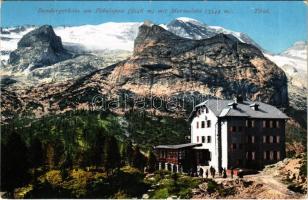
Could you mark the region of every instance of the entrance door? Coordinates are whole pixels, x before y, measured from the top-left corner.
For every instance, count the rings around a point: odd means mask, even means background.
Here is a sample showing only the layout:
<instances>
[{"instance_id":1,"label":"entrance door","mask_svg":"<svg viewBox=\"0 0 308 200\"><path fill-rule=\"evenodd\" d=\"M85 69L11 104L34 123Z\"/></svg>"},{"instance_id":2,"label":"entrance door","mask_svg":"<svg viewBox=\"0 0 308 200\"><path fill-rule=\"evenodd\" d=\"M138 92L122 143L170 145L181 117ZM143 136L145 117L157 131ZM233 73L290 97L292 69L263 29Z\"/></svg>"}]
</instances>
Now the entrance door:
<instances>
[{"instance_id":1,"label":"entrance door","mask_svg":"<svg viewBox=\"0 0 308 200\"><path fill-rule=\"evenodd\" d=\"M204 149L200 150L202 149L198 150L200 149L196 150L197 158L197 164L199 165L208 166L209 164L210 159L211 161L211 154L209 150L208 149Z\"/></svg>"}]
</instances>

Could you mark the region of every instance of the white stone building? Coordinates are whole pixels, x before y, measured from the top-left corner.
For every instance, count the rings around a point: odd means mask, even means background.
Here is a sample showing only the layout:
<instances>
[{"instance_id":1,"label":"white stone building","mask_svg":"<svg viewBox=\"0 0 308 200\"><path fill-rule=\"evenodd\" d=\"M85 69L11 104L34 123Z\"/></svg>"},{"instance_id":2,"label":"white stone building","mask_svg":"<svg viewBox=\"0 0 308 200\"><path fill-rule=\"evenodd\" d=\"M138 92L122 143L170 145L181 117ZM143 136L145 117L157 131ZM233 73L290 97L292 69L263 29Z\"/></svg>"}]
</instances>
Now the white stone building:
<instances>
[{"instance_id":1,"label":"white stone building","mask_svg":"<svg viewBox=\"0 0 308 200\"><path fill-rule=\"evenodd\" d=\"M288 118L284 113L274 106L260 102L244 101L237 99L235 100L208 100L196 106L190 116L191 122L191 143L202 143L201 147L195 147L197 155L197 162L202 166L212 166L217 170L221 167L226 169L235 168L261 168L265 165L279 161L285 157L285 123ZM202 163L205 157L208 162Z\"/></svg>"},{"instance_id":2,"label":"white stone building","mask_svg":"<svg viewBox=\"0 0 308 200\"><path fill-rule=\"evenodd\" d=\"M172 170L174 165L176 169L183 169L187 171L189 167L194 168L207 168L211 166L217 170L221 169L240 168L256 169L264 167L264 165L274 163L285 158L285 124L288 117L276 107L261 102L243 101L241 99L229 100L221 100L211 99L197 105L189 117L191 125L191 144L169 145L160 145L156 147L160 166L165 166ZM169 168L167 164L171 164Z\"/></svg>"}]
</instances>

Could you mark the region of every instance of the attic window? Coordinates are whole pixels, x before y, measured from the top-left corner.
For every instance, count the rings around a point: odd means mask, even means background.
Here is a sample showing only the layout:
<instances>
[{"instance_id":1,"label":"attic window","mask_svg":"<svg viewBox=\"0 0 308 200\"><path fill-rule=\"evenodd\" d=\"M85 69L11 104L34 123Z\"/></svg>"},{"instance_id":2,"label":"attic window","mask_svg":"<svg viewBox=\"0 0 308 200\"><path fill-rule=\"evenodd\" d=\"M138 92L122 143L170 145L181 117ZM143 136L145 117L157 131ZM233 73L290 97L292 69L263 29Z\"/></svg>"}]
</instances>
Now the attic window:
<instances>
[{"instance_id":1,"label":"attic window","mask_svg":"<svg viewBox=\"0 0 308 200\"><path fill-rule=\"evenodd\" d=\"M255 103L251 104L250 106L252 109L257 111L258 109L259 111L259 104Z\"/></svg>"}]
</instances>

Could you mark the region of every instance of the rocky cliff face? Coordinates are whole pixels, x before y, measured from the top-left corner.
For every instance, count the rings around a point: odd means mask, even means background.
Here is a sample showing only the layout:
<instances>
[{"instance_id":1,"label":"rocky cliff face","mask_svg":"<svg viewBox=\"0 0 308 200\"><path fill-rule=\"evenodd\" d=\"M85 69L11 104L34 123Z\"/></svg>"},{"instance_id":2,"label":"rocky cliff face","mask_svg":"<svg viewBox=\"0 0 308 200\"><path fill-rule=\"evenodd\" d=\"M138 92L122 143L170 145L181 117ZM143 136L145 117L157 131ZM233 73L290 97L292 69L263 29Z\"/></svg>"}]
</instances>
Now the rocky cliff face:
<instances>
[{"instance_id":1,"label":"rocky cliff face","mask_svg":"<svg viewBox=\"0 0 308 200\"><path fill-rule=\"evenodd\" d=\"M14 51L10 53L9 59L8 63L12 66L12 71L21 71L28 70L30 71L34 69L50 65L66 59L70 58L71 56L62 46L61 38L57 36L54 32L52 27L48 25L44 25L35 30L31 31L22 37L22 38L18 43L18 48Z\"/></svg>"},{"instance_id":2,"label":"rocky cliff face","mask_svg":"<svg viewBox=\"0 0 308 200\"><path fill-rule=\"evenodd\" d=\"M200 40L194 40L182 38L171 33L156 25L148 26L144 25L139 28L139 33L135 41L134 55L128 61L121 65L118 65L110 77L114 80L122 80L123 87L137 93L143 88L142 94L151 92L158 95L170 95L174 93L186 91L197 91L203 94L207 94L224 98L230 98L237 94L247 95L251 99L258 99L279 106L288 104L287 87L287 81L285 73L273 63L263 56L262 52L257 48L251 45L243 43L231 35L220 34L208 39ZM121 76L117 79L115 78L121 69ZM138 88L133 86L138 84Z\"/></svg>"},{"instance_id":3,"label":"rocky cliff face","mask_svg":"<svg viewBox=\"0 0 308 200\"><path fill-rule=\"evenodd\" d=\"M21 94L23 103L35 102L41 113L45 113L51 110L57 111L61 110L65 111L71 108L87 109L94 96L99 94L116 95L124 91L130 94L146 97L151 95L168 97L172 97L182 94L197 94L213 96L229 99L239 94L246 96L252 100L258 100L278 106L284 106L288 105L287 80L285 73L272 62L265 58L259 49L251 45L243 43L231 35L220 34L208 39L194 40L180 37L156 25L142 25L139 29L139 33L135 41L134 52L132 56L126 60L94 72L75 81L61 83L43 84L36 87L24 90Z\"/></svg>"}]
</instances>

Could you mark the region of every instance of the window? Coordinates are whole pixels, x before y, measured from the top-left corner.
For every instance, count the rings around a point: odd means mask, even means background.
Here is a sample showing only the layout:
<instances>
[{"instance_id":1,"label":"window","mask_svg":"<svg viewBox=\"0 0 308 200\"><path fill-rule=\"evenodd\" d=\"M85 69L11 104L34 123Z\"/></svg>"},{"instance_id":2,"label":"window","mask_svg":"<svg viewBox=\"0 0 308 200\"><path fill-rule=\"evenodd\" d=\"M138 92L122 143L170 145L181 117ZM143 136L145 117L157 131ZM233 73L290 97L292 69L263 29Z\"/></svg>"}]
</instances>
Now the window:
<instances>
[{"instance_id":1,"label":"window","mask_svg":"<svg viewBox=\"0 0 308 200\"><path fill-rule=\"evenodd\" d=\"M179 160L183 159L184 158L183 153L183 151L179 151L178 158L179 156Z\"/></svg>"},{"instance_id":2,"label":"window","mask_svg":"<svg viewBox=\"0 0 308 200\"><path fill-rule=\"evenodd\" d=\"M276 142L279 143L280 143L280 136L276 136Z\"/></svg>"},{"instance_id":3,"label":"window","mask_svg":"<svg viewBox=\"0 0 308 200\"><path fill-rule=\"evenodd\" d=\"M279 128L280 126L279 120L277 120L276 123L276 127Z\"/></svg>"},{"instance_id":4,"label":"window","mask_svg":"<svg viewBox=\"0 0 308 200\"><path fill-rule=\"evenodd\" d=\"M230 128L230 132L236 132L236 126L231 126Z\"/></svg>"},{"instance_id":5,"label":"window","mask_svg":"<svg viewBox=\"0 0 308 200\"><path fill-rule=\"evenodd\" d=\"M266 126L266 120L263 120L263 128L267 127Z\"/></svg>"},{"instance_id":6,"label":"window","mask_svg":"<svg viewBox=\"0 0 308 200\"><path fill-rule=\"evenodd\" d=\"M211 121L209 120L207 120L207 127L211 127Z\"/></svg>"},{"instance_id":7,"label":"window","mask_svg":"<svg viewBox=\"0 0 308 200\"><path fill-rule=\"evenodd\" d=\"M277 141L276 138L277 140L276 136L273 136L273 143L277 143Z\"/></svg>"},{"instance_id":8,"label":"window","mask_svg":"<svg viewBox=\"0 0 308 200\"><path fill-rule=\"evenodd\" d=\"M201 121L201 128L205 128L205 121Z\"/></svg>"},{"instance_id":9,"label":"window","mask_svg":"<svg viewBox=\"0 0 308 200\"><path fill-rule=\"evenodd\" d=\"M205 143L205 136L202 136L202 143Z\"/></svg>"},{"instance_id":10,"label":"window","mask_svg":"<svg viewBox=\"0 0 308 200\"><path fill-rule=\"evenodd\" d=\"M270 137L268 136L266 136L266 143L270 143Z\"/></svg>"},{"instance_id":11,"label":"window","mask_svg":"<svg viewBox=\"0 0 308 200\"><path fill-rule=\"evenodd\" d=\"M276 158L277 156L277 160L280 160L280 151L275 152L277 153Z\"/></svg>"},{"instance_id":12,"label":"window","mask_svg":"<svg viewBox=\"0 0 308 200\"><path fill-rule=\"evenodd\" d=\"M270 158L270 151L266 151L267 160L268 159Z\"/></svg>"},{"instance_id":13,"label":"window","mask_svg":"<svg viewBox=\"0 0 308 200\"><path fill-rule=\"evenodd\" d=\"M248 120L246 120L246 127L248 127Z\"/></svg>"},{"instance_id":14,"label":"window","mask_svg":"<svg viewBox=\"0 0 308 200\"><path fill-rule=\"evenodd\" d=\"M248 143L253 143L251 144L255 143L255 136L247 136L247 140L246 138L247 142Z\"/></svg>"},{"instance_id":15,"label":"window","mask_svg":"<svg viewBox=\"0 0 308 200\"><path fill-rule=\"evenodd\" d=\"M197 117L199 117L201 113L200 108L197 112Z\"/></svg>"},{"instance_id":16,"label":"window","mask_svg":"<svg viewBox=\"0 0 308 200\"><path fill-rule=\"evenodd\" d=\"M196 122L196 127L198 130L199 126L199 122Z\"/></svg>"},{"instance_id":17,"label":"window","mask_svg":"<svg viewBox=\"0 0 308 200\"><path fill-rule=\"evenodd\" d=\"M209 112L207 106L205 109L206 113L208 113Z\"/></svg>"},{"instance_id":18,"label":"window","mask_svg":"<svg viewBox=\"0 0 308 200\"><path fill-rule=\"evenodd\" d=\"M266 143L266 136L263 136L263 143Z\"/></svg>"},{"instance_id":19,"label":"window","mask_svg":"<svg viewBox=\"0 0 308 200\"><path fill-rule=\"evenodd\" d=\"M199 136L197 136L197 143L199 143Z\"/></svg>"},{"instance_id":20,"label":"window","mask_svg":"<svg viewBox=\"0 0 308 200\"><path fill-rule=\"evenodd\" d=\"M263 154L264 156L263 155L265 161L267 158L267 152L265 150Z\"/></svg>"},{"instance_id":21,"label":"window","mask_svg":"<svg viewBox=\"0 0 308 200\"><path fill-rule=\"evenodd\" d=\"M211 136L207 136L207 142L210 143L211 143Z\"/></svg>"},{"instance_id":22,"label":"window","mask_svg":"<svg viewBox=\"0 0 308 200\"><path fill-rule=\"evenodd\" d=\"M274 152L272 151L270 151L270 160L273 160L274 158Z\"/></svg>"},{"instance_id":23,"label":"window","mask_svg":"<svg viewBox=\"0 0 308 200\"><path fill-rule=\"evenodd\" d=\"M269 128L270 126L270 121L266 120L266 128Z\"/></svg>"},{"instance_id":24,"label":"window","mask_svg":"<svg viewBox=\"0 0 308 200\"><path fill-rule=\"evenodd\" d=\"M162 157L165 158L166 158L166 152L164 150L162 153Z\"/></svg>"},{"instance_id":25,"label":"window","mask_svg":"<svg viewBox=\"0 0 308 200\"><path fill-rule=\"evenodd\" d=\"M163 151L160 151L160 155L159 153L160 158L163 158Z\"/></svg>"},{"instance_id":26,"label":"window","mask_svg":"<svg viewBox=\"0 0 308 200\"><path fill-rule=\"evenodd\" d=\"M236 148L236 144L231 144L231 150L235 150Z\"/></svg>"},{"instance_id":27,"label":"window","mask_svg":"<svg viewBox=\"0 0 308 200\"><path fill-rule=\"evenodd\" d=\"M273 136L270 136L270 141L268 142L273 143Z\"/></svg>"},{"instance_id":28,"label":"window","mask_svg":"<svg viewBox=\"0 0 308 200\"><path fill-rule=\"evenodd\" d=\"M251 136L251 143L255 143L255 136Z\"/></svg>"},{"instance_id":29,"label":"window","mask_svg":"<svg viewBox=\"0 0 308 200\"><path fill-rule=\"evenodd\" d=\"M251 153L252 158L251 156L252 160L255 160L255 152L251 152Z\"/></svg>"},{"instance_id":30,"label":"window","mask_svg":"<svg viewBox=\"0 0 308 200\"><path fill-rule=\"evenodd\" d=\"M247 120L247 121L246 124L247 122L247 127L255 127L255 120Z\"/></svg>"},{"instance_id":31,"label":"window","mask_svg":"<svg viewBox=\"0 0 308 200\"><path fill-rule=\"evenodd\" d=\"M270 120L270 128L273 128L273 122L274 121Z\"/></svg>"}]
</instances>

